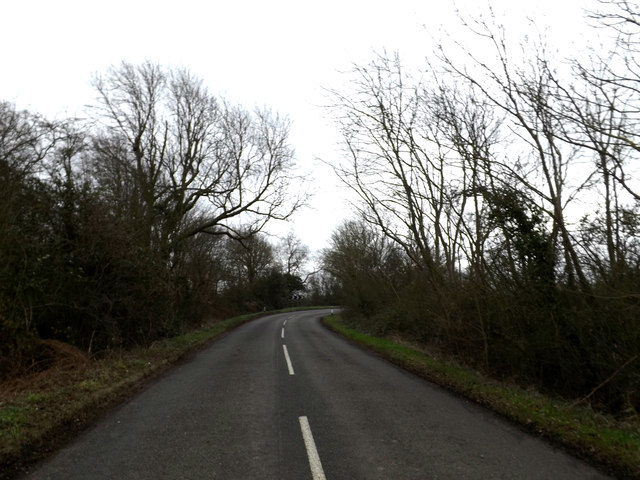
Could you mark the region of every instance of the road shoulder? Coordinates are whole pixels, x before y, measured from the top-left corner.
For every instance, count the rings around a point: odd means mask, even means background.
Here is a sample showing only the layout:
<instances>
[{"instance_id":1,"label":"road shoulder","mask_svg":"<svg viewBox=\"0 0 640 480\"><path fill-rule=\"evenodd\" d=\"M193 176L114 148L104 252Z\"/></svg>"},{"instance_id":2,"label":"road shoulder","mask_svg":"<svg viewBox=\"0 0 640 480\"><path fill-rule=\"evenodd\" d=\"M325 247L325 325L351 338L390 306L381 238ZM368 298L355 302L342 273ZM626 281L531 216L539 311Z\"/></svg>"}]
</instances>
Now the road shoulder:
<instances>
[{"instance_id":1,"label":"road shoulder","mask_svg":"<svg viewBox=\"0 0 640 480\"><path fill-rule=\"evenodd\" d=\"M424 351L390 339L371 336L347 327L336 314L322 318L322 323L328 328L357 345L373 352L400 367L492 410L530 432L543 437L557 446L601 469L620 478L640 478L640 425L620 422L583 407L572 405L568 402L547 397L537 392L491 380L470 369L466 369L452 362L438 359Z\"/></svg>"}]
</instances>

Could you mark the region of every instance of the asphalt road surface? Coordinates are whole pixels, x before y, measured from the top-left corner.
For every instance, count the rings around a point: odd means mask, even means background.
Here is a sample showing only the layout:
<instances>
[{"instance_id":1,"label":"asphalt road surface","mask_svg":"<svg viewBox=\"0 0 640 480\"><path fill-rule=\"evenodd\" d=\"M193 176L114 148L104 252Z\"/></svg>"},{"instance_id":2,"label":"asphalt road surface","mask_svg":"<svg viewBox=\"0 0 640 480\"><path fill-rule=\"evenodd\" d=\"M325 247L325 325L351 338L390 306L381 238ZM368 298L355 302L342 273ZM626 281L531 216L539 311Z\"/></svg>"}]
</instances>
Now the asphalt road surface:
<instances>
[{"instance_id":1,"label":"asphalt road surface","mask_svg":"<svg viewBox=\"0 0 640 480\"><path fill-rule=\"evenodd\" d=\"M48 461L37 467L28 479L331 479L585 479L608 478L597 470L509 424L488 411L455 396L356 347L324 328L319 321L325 310L272 315L243 325L178 367L113 412Z\"/></svg>"}]
</instances>

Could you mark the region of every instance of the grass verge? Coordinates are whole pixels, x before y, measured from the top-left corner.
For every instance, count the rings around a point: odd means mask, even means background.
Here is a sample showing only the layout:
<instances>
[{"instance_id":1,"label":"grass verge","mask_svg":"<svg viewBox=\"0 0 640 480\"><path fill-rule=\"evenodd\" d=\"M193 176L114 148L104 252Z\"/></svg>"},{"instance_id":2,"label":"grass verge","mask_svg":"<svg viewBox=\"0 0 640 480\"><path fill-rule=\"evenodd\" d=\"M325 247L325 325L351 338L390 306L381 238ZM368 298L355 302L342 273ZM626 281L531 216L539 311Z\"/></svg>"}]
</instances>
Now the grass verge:
<instances>
[{"instance_id":1,"label":"grass verge","mask_svg":"<svg viewBox=\"0 0 640 480\"><path fill-rule=\"evenodd\" d=\"M96 420L107 411L128 398L181 360L206 346L212 341L226 332L260 316L299 309L292 308L283 310L240 316L216 322L180 336L156 342L149 347L126 351L111 352L98 359L87 360L82 354L74 356L74 362L68 359L40 373L0 384L0 480L12 479L23 474L36 463L49 455Z\"/></svg>"},{"instance_id":2,"label":"grass verge","mask_svg":"<svg viewBox=\"0 0 640 480\"><path fill-rule=\"evenodd\" d=\"M345 326L339 316L324 317L325 325L353 342L370 350L397 365L409 371L489 408L513 421L561 446L572 453L621 478L640 478L640 421L636 418L623 421L603 415L581 406L572 406L569 402L545 396L537 392L489 379L474 371L441 359L437 359L425 352L390 339L371 336Z\"/></svg>"}]
</instances>

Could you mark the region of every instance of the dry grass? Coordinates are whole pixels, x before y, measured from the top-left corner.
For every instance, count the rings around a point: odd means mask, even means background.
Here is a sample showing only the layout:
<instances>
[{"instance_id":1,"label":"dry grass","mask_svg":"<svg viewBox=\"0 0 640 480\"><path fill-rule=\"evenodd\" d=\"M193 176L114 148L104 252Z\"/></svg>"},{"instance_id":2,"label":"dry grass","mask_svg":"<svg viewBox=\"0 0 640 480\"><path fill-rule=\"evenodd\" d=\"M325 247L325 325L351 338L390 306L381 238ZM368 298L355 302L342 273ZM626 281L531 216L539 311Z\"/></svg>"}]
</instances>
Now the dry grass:
<instances>
[{"instance_id":1,"label":"dry grass","mask_svg":"<svg viewBox=\"0 0 640 480\"><path fill-rule=\"evenodd\" d=\"M22 474L33 464L49 455L107 411L127 398L186 356L201 348L223 333L255 317L255 315L235 318L213 323L201 329L182 336L157 342L150 347L127 351L103 352L99 358L90 358L83 352L67 344L50 340L43 342L44 353L32 372L0 383L0 480L10 479Z\"/></svg>"},{"instance_id":2,"label":"dry grass","mask_svg":"<svg viewBox=\"0 0 640 480\"><path fill-rule=\"evenodd\" d=\"M46 456L69 438L84 428L105 411L142 386L150 378L161 373L171 360L158 355L113 352L104 358L92 360L68 357L63 355L45 370L0 384L0 478L11 478L33 463Z\"/></svg>"}]
</instances>

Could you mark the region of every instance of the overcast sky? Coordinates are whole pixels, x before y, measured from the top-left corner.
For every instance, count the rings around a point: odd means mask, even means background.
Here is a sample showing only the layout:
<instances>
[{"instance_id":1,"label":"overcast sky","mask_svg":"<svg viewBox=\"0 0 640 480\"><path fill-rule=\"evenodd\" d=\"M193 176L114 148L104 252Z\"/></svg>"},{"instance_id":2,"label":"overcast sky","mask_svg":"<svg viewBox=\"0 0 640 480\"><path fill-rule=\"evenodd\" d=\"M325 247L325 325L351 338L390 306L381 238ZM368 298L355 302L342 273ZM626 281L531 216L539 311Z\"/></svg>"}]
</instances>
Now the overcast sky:
<instances>
[{"instance_id":1,"label":"overcast sky","mask_svg":"<svg viewBox=\"0 0 640 480\"><path fill-rule=\"evenodd\" d=\"M322 106L326 101L323 88L338 88L351 63L366 64L379 50L397 51L408 61L416 61L430 53L432 39L458 28L455 7L475 16L487 11L486 2L470 0L457 1L447 0L329 0L312 2L304 0L150 0L4 0L0 9L0 43L3 47L0 80L0 98L51 117L82 115L83 105L93 102L94 93L90 86L91 75L123 60L135 63L151 60L168 67L186 67L203 80L212 92L247 107L268 106L290 117L293 122L292 142L301 168L315 175L314 187L317 191L312 207L297 215L290 225L274 229L279 234L291 229L314 250L323 248L334 227L350 214L343 201L338 182L317 157L329 160L336 154L336 136ZM587 2L579 0L497 1L490 2L515 31L527 24L527 17L533 17L540 26L549 25L548 35L555 44L571 45L584 40L576 37L575 28L584 22L580 7Z\"/></svg>"}]
</instances>

